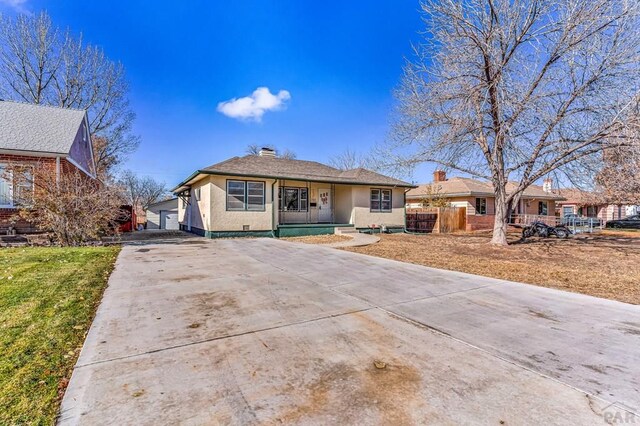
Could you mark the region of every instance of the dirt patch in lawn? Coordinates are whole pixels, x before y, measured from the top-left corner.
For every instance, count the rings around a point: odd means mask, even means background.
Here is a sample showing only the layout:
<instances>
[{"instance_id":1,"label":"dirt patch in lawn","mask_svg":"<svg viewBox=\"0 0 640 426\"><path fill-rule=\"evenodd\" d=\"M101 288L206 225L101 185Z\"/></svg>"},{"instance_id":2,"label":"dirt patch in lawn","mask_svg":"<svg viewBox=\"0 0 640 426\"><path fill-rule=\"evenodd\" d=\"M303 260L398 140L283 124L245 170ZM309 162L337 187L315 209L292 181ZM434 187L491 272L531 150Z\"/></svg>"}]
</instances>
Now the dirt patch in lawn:
<instances>
[{"instance_id":1,"label":"dirt patch in lawn","mask_svg":"<svg viewBox=\"0 0 640 426\"><path fill-rule=\"evenodd\" d=\"M353 238L345 235L339 235L333 234L331 235L317 235L313 236L291 237L285 237L280 239L289 241L306 243L309 244L327 244L346 241L350 240Z\"/></svg>"},{"instance_id":2,"label":"dirt patch in lawn","mask_svg":"<svg viewBox=\"0 0 640 426\"><path fill-rule=\"evenodd\" d=\"M362 247L352 247L345 250L417 264L438 268L458 271L559 289L640 305L640 233L611 234L607 233L577 235L566 240L550 239L533 239L519 243L519 236L515 234L509 236L512 244L506 247L498 247L488 244L490 237L489 233L469 234L432 234L416 235L402 234L382 235L379 244Z\"/></svg>"}]
</instances>

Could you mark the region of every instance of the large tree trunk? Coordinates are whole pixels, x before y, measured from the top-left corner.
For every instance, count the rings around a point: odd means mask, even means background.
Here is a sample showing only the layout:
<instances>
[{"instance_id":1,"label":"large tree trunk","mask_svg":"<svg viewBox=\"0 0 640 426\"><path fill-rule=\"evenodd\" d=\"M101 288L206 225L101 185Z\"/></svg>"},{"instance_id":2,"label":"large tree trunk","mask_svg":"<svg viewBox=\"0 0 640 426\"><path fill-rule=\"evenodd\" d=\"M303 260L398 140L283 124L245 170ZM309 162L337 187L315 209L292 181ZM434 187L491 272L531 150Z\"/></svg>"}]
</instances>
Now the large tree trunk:
<instances>
[{"instance_id":1,"label":"large tree trunk","mask_svg":"<svg viewBox=\"0 0 640 426\"><path fill-rule=\"evenodd\" d=\"M498 245L508 245L507 238L507 233L508 221L510 213L506 199L506 195L504 189L500 189L496 191L495 206L495 218L493 231L493 235L491 240L491 244Z\"/></svg>"}]
</instances>

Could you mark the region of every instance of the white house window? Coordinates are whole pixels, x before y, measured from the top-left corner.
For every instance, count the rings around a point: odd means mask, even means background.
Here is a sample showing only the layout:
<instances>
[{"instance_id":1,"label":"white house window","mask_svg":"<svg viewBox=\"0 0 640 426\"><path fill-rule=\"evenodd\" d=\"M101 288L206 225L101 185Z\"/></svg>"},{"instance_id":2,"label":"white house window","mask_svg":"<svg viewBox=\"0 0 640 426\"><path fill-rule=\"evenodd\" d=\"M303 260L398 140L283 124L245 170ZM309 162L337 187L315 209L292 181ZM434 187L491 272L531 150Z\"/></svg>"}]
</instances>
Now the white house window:
<instances>
[{"instance_id":1,"label":"white house window","mask_svg":"<svg viewBox=\"0 0 640 426\"><path fill-rule=\"evenodd\" d=\"M475 212L479 215L486 215L487 213L487 199L485 198L476 198Z\"/></svg>"},{"instance_id":2,"label":"white house window","mask_svg":"<svg viewBox=\"0 0 640 426\"><path fill-rule=\"evenodd\" d=\"M548 216L548 203L545 201L540 201L538 204L538 215Z\"/></svg>"},{"instance_id":3,"label":"white house window","mask_svg":"<svg viewBox=\"0 0 640 426\"><path fill-rule=\"evenodd\" d=\"M280 187L278 205L280 211L295 212L306 212L308 208L308 188L286 187Z\"/></svg>"},{"instance_id":4,"label":"white house window","mask_svg":"<svg viewBox=\"0 0 640 426\"><path fill-rule=\"evenodd\" d=\"M201 188L199 187L194 190L194 193L196 201L200 201L201 199Z\"/></svg>"},{"instance_id":5,"label":"white house window","mask_svg":"<svg viewBox=\"0 0 640 426\"><path fill-rule=\"evenodd\" d=\"M5 207L13 207L12 186L12 175L11 171L7 170L6 166L0 165L0 208Z\"/></svg>"},{"instance_id":6,"label":"white house window","mask_svg":"<svg viewBox=\"0 0 640 426\"><path fill-rule=\"evenodd\" d=\"M255 211L265 211L265 183L252 181L228 180L227 183L227 211L244 211L248 210Z\"/></svg>"},{"instance_id":7,"label":"white house window","mask_svg":"<svg viewBox=\"0 0 640 426\"><path fill-rule=\"evenodd\" d=\"M370 194L370 212L392 212L392 194L390 189L371 189Z\"/></svg>"},{"instance_id":8,"label":"white house window","mask_svg":"<svg viewBox=\"0 0 640 426\"><path fill-rule=\"evenodd\" d=\"M264 182L247 182L247 210L260 211L265 210L265 186Z\"/></svg>"}]
</instances>

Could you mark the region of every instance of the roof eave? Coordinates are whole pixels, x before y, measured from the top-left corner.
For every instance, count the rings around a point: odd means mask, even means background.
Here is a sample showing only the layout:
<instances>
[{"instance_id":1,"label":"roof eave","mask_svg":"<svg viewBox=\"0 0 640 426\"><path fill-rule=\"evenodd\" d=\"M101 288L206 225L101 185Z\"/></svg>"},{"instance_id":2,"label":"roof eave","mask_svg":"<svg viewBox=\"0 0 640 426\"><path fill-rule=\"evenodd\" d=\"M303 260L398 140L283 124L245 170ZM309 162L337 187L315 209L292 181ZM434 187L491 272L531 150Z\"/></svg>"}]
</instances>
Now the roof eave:
<instances>
[{"instance_id":1,"label":"roof eave","mask_svg":"<svg viewBox=\"0 0 640 426\"><path fill-rule=\"evenodd\" d=\"M176 193L180 192L188 187L189 183L196 177L201 174L223 176L249 177L253 178L276 179L315 182L339 184L354 185L379 186L406 188L416 188L417 186L406 183L399 184L385 183L362 182L346 181L338 181L330 179L314 179L286 176L282 176L240 173L215 171L209 170L197 170L186 179L170 191Z\"/></svg>"}]
</instances>

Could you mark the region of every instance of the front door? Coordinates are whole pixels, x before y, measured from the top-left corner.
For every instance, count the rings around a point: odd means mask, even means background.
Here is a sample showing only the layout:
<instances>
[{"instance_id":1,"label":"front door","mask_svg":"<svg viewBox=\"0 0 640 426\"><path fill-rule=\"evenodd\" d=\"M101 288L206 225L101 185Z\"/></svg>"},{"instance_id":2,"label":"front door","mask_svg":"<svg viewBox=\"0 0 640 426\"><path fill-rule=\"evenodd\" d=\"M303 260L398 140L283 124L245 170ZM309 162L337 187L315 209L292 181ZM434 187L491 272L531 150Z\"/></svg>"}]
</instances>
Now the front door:
<instances>
[{"instance_id":1,"label":"front door","mask_svg":"<svg viewBox=\"0 0 640 426\"><path fill-rule=\"evenodd\" d=\"M327 223L332 221L332 206L331 193L330 189L318 189L318 196L319 200L318 205L318 222L323 222Z\"/></svg>"}]
</instances>

